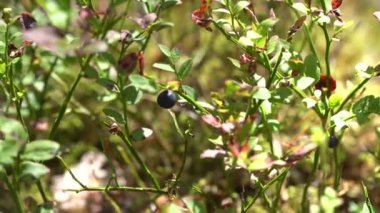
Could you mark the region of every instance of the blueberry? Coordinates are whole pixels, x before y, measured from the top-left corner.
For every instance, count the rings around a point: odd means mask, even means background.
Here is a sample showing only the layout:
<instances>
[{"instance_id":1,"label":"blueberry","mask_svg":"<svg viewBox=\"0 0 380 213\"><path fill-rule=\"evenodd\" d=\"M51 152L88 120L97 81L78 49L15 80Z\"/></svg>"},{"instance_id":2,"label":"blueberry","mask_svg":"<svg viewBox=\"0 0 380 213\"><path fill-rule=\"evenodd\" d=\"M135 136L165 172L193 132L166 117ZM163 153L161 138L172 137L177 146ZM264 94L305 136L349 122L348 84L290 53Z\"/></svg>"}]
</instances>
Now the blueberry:
<instances>
[{"instance_id":1,"label":"blueberry","mask_svg":"<svg viewBox=\"0 0 380 213\"><path fill-rule=\"evenodd\" d=\"M157 100L158 105L163 108L167 109L171 108L175 105L177 101L177 97L175 93L171 90L164 90L158 95Z\"/></svg>"},{"instance_id":2,"label":"blueberry","mask_svg":"<svg viewBox=\"0 0 380 213\"><path fill-rule=\"evenodd\" d=\"M332 135L329 137L328 146L331 148L335 148L337 147L339 143L339 139L334 135Z\"/></svg>"}]
</instances>

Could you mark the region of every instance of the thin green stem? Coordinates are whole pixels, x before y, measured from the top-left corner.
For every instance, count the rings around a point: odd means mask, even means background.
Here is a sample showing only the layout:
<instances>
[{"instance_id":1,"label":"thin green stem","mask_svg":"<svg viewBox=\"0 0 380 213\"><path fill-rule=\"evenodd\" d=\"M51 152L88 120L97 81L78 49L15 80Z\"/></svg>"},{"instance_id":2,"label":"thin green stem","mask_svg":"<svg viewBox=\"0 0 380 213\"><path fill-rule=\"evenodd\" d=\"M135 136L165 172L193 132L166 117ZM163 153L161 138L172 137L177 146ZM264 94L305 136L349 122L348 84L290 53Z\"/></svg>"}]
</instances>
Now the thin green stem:
<instances>
[{"instance_id":1,"label":"thin green stem","mask_svg":"<svg viewBox=\"0 0 380 213\"><path fill-rule=\"evenodd\" d=\"M327 89L327 94L328 98L331 94L330 83L331 74L330 61L330 53L331 43L331 39L328 32L327 25L325 22L322 27L324 34L326 44L325 57L326 74L327 76L327 85L328 91Z\"/></svg>"},{"instance_id":2,"label":"thin green stem","mask_svg":"<svg viewBox=\"0 0 380 213\"><path fill-rule=\"evenodd\" d=\"M338 147L333 150L334 158L335 173L334 184L334 189L337 191L339 188L341 175L340 166L339 158L339 154L338 151L339 153Z\"/></svg>"},{"instance_id":3,"label":"thin green stem","mask_svg":"<svg viewBox=\"0 0 380 213\"><path fill-rule=\"evenodd\" d=\"M107 187L109 188L103 187L90 187L78 189L65 189L62 191L72 191L78 193L84 191L130 191L135 192L152 193L163 194L167 194L167 191L166 191L159 189L154 188L136 187L121 186L119 187Z\"/></svg>"},{"instance_id":4,"label":"thin green stem","mask_svg":"<svg viewBox=\"0 0 380 213\"><path fill-rule=\"evenodd\" d=\"M182 162L181 166L176 176L175 183L176 184L179 180L183 172L184 168L186 164L187 155L188 149L188 140L186 135L186 138L184 140L184 151L183 155Z\"/></svg>"},{"instance_id":5,"label":"thin green stem","mask_svg":"<svg viewBox=\"0 0 380 213\"><path fill-rule=\"evenodd\" d=\"M54 138L56 131L66 111L68 105L80 81L84 74L84 71L87 67L90 62L91 58L92 60L93 55L89 55L91 56L88 56L84 64L82 66L81 64L81 69L78 74L68 93L65 98L61 107L60 108L58 115L55 121L54 122L52 127L50 131L49 138L52 139Z\"/></svg>"},{"instance_id":6,"label":"thin green stem","mask_svg":"<svg viewBox=\"0 0 380 213\"><path fill-rule=\"evenodd\" d=\"M352 90L342 102L339 106L337 110L335 111L337 112L341 111L345 106L355 95L358 91L366 85L366 83L372 78L367 78L365 79Z\"/></svg>"},{"instance_id":7,"label":"thin green stem","mask_svg":"<svg viewBox=\"0 0 380 213\"><path fill-rule=\"evenodd\" d=\"M281 191L283 184L284 183L286 178L286 174L284 174L279 181L277 185L276 194L275 200L272 203L272 211L273 213L277 212L277 210L279 202L281 195Z\"/></svg>"},{"instance_id":8,"label":"thin green stem","mask_svg":"<svg viewBox=\"0 0 380 213\"><path fill-rule=\"evenodd\" d=\"M42 185L41 180L37 180L36 183L38 189L40 193L44 203L48 202L48 199L45 193Z\"/></svg>"},{"instance_id":9,"label":"thin green stem","mask_svg":"<svg viewBox=\"0 0 380 213\"><path fill-rule=\"evenodd\" d=\"M262 120L265 130L266 136L267 134L267 139L269 142L271 154L274 154L273 139L272 132L269 125L266 113L262 107L260 107L261 111L261 114L260 112L262 119Z\"/></svg>"},{"instance_id":10,"label":"thin green stem","mask_svg":"<svg viewBox=\"0 0 380 213\"><path fill-rule=\"evenodd\" d=\"M118 146L117 145L117 149L120 155L122 160L123 160L125 164L130 166L129 169L129 170L134 178L135 178L139 186L145 187L145 183L144 182L140 177L137 171L135 164L133 164L130 158L127 154L125 149L122 148L124 147Z\"/></svg>"},{"instance_id":11,"label":"thin green stem","mask_svg":"<svg viewBox=\"0 0 380 213\"><path fill-rule=\"evenodd\" d=\"M60 57L56 56L51 64L49 69L45 76L44 77L43 82L43 87L41 92L39 95L39 102L40 102L38 111L37 112L35 118L36 122L42 115L43 111L43 106L45 102L46 99L45 98L47 91L47 85L51 75L54 70L59 58Z\"/></svg>"},{"instance_id":12,"label":"thin green stem","mask_svg":"<svg viewBox=\"0 0 380 213\"><path fill-rule=\"evenodd\" d=\"M318 52L315 46L314 40L312 39L310 31L307 25L304 25L303 30L306 35L308 42L310 46L310 48L312 52L316 58L318 62L318 66L320 67L321 65Z\"/></svg>"},{"instance_id":13,"label":"thin green stem","mask_svg":"<svg viewBox=\"0 0 380 213\"><path fill-rule=\"evenodd\" d=\"M160 189L160 186L158 182L149 169L143 161L139 155L136 150L133 146L131 141L130 141L128 137L127 137L121 132L118 133L118 134L121 139L123 140L127 147L130 152L134 158L139 164L144 171L148 176L156 189Z\"/></svg>"},{"instance_id":14,"label":"thin green stem","mask_svg":"<svg viewBox=\"0 0 380 213\"><path fill-rule=\"evenodd\" d=\"M113 209L115 213L122 213L122 210L121 209L114 199L109 195L107 191L106 191L102 192L102 193L107 201L109 202Z\"/></svg>"},{"instance_id":15,"label":"thin green stem","mask_svg":"<svg viewBox=\"0 0 380 213\"><path fill-rule=\"evenodd\" d=\"M210 112L194 100L186 94L182 92L178 91L176 91L177 94L184 99L196 109L198 110L203 114L211 114Z\"/></svg>"},{"instance_id":16,"label":"thin green stem","mask_svg":"<svg viewBox=\"0 0 380 213\"><path fill-rule=\"evenodd\" d=\"M85 185L77 178L76 177L66 163L61 156L56 156L56 157L60 162L62 166L67 170L65 171L68 171L70 175L73 179L75 181L83 188L81 189L85 189L88 187Z\"/></svg>"},{"instance_id":17,"label":"thin green stem","mask_svg":"<svg viewBox=\"0 0 380 213\"><path fill-rule=\"evenodd\" d=\"M308 188L310 187L311 183L315 176L316 172L318 168L320 153L320 148L317 148L314 154L313 167L313 168L308 178L303 191L301 206L302 206L302 212L308 212L308 209L307 209L309 205L307 204L309 203L307 200Z\"/></svg>"},{"instance_id":18,"label":"thin green stem","mask_svg":"<svg viewBox=\"0 0 380 213\"><path fill-rule=\"evenodd\" d=\"M128 119L127 102L125 98L124 89L124 83L122 75L118 72L118 77L120 92L120 100L122 104L123 110L124 128L126 136L129 137L129 132Z\"/></svg>"},{"instance_id":19,"label":"thin green stem","mask_svg":"<svg viewBox=\"0 0 380 213\"><path fill-rule=\"evenodd\" d=\"M18 213L23 213L23 206L20 198L18 193L14 187L13 186L8 176L2 168L0 168L0 174L5 184L10 192L11 196L15 203L17 210Z\"/></svg>"},{"instance_id":20,"label":"thin green stem","mask_svg":"<svg viewBox=\"0 0 380 213\"><path fill-rule=\"evenodd\" d=\"M259 190L259 191L251 201L244 209L243 212L247 212L252 206L261 194L265 193L266 190L273 184L285 176L288 172L290 168L286 168L278 175L269 182L263 187Z\"/></svg>"},{"instance_id":21,"label":"thin green stem","mask_svg":"<svg viewBox=\"0 0 380 213\"><path fill-rule=\"evenodd\" d=\"M271 72L270 77L268 80L267 84L266 82L266 87L269 89L273 82L277 74L279 66L280 66L283 55L283 53L285 50L285 48L282 48L280 52L280 55L279 55L276 63L274 67ZM268 60L268 57L266 57L266 60Z\"/></svg>"}]
</instances>

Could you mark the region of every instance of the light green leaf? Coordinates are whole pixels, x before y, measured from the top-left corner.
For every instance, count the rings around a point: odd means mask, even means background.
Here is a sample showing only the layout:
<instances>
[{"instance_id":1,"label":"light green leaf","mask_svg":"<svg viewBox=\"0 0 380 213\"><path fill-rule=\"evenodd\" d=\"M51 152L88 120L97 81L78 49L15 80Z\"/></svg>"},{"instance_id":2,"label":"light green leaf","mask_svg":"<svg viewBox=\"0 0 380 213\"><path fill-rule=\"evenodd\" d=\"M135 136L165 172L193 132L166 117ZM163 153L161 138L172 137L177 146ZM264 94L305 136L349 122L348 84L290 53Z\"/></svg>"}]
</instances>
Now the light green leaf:
<instances>
[{"instance_id":1,"label":"light green leaf","mask_svg":"<svg viewBox=\"0 0 380 213\"><path fill-rule=\"evenodd\" d=\"M180 67L178 71L178 78L181 80L185 79L187 75L188 75L191 70L192 66L192 59L188 59L190 60L185 61Z\"/></svg>"},{"instance_id":2,"label":"light green leaf","mask_svg":"<svg viewBox=\"0 0 380 213\"><path fill-rule=\"evenodd\" d=\"M133 85L140 89L150 92L152 92L152 93L157 91L157 86L156 82L152 80L147 78L147 77L136 74L131 74L129 77L129 79Z\"/></svg>"},{"instance_id":3,"label":"light green leaf","mask_svg":"<svg viewBox=\"0 0 380 213\"><path fill-rule=\"evenodd\" d=\"M175 72L174 68L169 64L163 63L154 63L153 66L155 68L166 71L171 72Z\"/></svg>"},{"instance_id":4,"label":"light green leaf","mask_svg":"<svg viewBox=\"0 0 380 213\"><path fill-rule=\"evenodd\" d=\"M133 142L138 141L144 140L151 136L153 133L153 131L152 130L148 128L143 127L138 129L137 129L130 133L130 136Z\"/></svg>"},{"instance_id":5,"label":"light green leaf","mask_svg":"<svg viewBox=\"0 0 380 213\"><path fill-rule=\"evenodd\" d=\"M318 82L320 78L320 71L318 65L318 61L315 55L311 54L307 56L304 61L303 73L308 77L310 77L314 79L314 82Z\"/></svg>"},{"instance_id":6,"label":"light green leaf","mask_svg":"<svg viewBox=\"0 0 380 213\"><path fill-rule=\"evenodd\" d=\"M248 1L239 1L239 2L235 4L235 6L233 10L235 14L237 14L245 8L250 5L250 2Z\"/></svg>"},{"instance_id":7,"label":"light green leaf","mask_svg":"<svg viewBox=\"0 0 380 213\"><path fill-rule=\"evenodd\" d=\"M310 77L301 77L296 83L296 85L299 89L304 90L311 86L315 81L315 79Z\"/></svg>"},{"instance_id":8,"label":"light green leaf","mask_svg":"<svg viewBox=\"0 0 380 213\"><path fill-rule=\"evenodd\" d=\"M309 12L309 10L304 3L300 3L300 2L298 3L294 3L292 6L294 9L298 11L304 15L307 15Z\"/></svg>"},{"instance_id":9,"label":"light green leaf","mask_svg":"<svg viewBox=\"0 0 380 213\"><path fill-rule=\"evenodd\" d=\"M38 179L47 174L48 172L49 174L49 168L48 168L44 165L39 163L28 161L23 161L20 165L20 170L21 170L20 174L20 178L25 179L30 179L30 178L34 179Z\"/></svg>"},{"instance_id":10,"label":"light green leaf","mask_svg":"<svg viewBox=\"0 0 380 213\"><path fill-rule=\"evenodd\" d=\"M265 88L260 88L254 93L253 97L254 99L265 100L269 99L271 96L271 94L269 90Z\"/></svg>"},{"instance_id":11,"label":"light green leaf","mask_svg":"<svg viewBox=\"0 0 380 213\"><path fill-rule=\"evenodd\" d=\"M125 123L125 122L122 115L117 111L111 108L106 108L104 109L103 110L103 111L105 114L107 116L119 123Z\"/></svg>"},{"instance_id":12,"label":"light green leaf","mask_svg":"<svg viewBox=\"0 0 380 213\"><path fill-rule=\"evenodd\" d=\"M172 56L171 55L171 51L170 48L164 45L160 44L158 45L162 53L168 57Z\"/></svg>"},{"instance_id":13,"label":"light green leaf","mask_svg":"<svg viewBox=\"0 0 380 213\"><path fill-rule=\"evenodd\" d=\"M60 145L56 142L48 140L37 140L26 144L25 149L24 149L22 154L21 155L21 159L25 160L38 161L44 161L52 159L57 156L59 151Z\"/></svg>"},{"instance_id":14,"label":"light green leaf","mask_svg":"<svg viewBox=\"0 0 380 213\"><path fill-rule=\"evenodd\" d=\"M126 102L129 106L130 105L136 104L140 102L143 96L143 92L137 88L137 87L133 85L128 85L130 86L125 87L123 91L125 96Z\"/></svg>"},{"instance_id":15,"label":"light green leaf","mask_svg":"<svg viewBox=\"0 0 380 213\"><path fill-rule=\"evenodd\" d=\"M188 198L185 198L184 201L187 207L191 213L207 213L206 207L205 206L202 202L196 201L192 199Z\"/></svg>"}]
</instances>

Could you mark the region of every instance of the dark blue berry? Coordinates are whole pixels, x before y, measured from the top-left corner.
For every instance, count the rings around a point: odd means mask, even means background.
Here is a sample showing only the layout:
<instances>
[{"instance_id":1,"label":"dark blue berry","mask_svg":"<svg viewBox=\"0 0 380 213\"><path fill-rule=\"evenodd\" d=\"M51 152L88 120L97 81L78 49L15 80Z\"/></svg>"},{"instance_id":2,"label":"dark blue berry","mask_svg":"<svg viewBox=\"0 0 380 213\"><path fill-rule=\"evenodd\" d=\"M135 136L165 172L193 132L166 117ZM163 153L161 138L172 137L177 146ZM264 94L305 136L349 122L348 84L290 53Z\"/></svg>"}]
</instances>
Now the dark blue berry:
<instances>
[{"instance_id":1,"label":"dark blue berry","mask_svg":"<svg viewBox=\"0 0 380 213\"><path fill-rule=\"evenodd\" d=\"M328 146L331 148L335 148L337 147L339 143L339 139L334 135L332 135L329 137Z\"/></svg>"},{"instance_id":2,"label":"dark blue berry","mask_svg":"<svg viewBox=\"0 0 380 213\"><path fill-rule=\"evenodd\" d=\"M177 101L177 97L175 93L171 90L164 90L158 95L157 100L158 105L163 108L167 109L171 108L175 105Z\"/></svg>"}]
</instances>

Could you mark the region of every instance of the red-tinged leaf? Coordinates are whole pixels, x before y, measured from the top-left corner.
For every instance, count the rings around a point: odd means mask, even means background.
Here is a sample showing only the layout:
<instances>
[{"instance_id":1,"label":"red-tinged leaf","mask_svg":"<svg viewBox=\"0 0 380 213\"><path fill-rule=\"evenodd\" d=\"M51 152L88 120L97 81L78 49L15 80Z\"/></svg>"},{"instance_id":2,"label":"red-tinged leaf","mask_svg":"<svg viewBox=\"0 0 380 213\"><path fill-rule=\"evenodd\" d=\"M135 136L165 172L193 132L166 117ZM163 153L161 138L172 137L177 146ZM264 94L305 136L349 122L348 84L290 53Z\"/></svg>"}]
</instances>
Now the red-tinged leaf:
<instances>
[{"instance_id":1,"label":"red-tinged leaf","mask_svg":"<svg viewBox=\"0 0 380 213\"><path fill-rule=\"evenodd\" d=\"M373 14L376 19L380 21L380 11L377 11L373 13Z\"/></svg>"},{"instance_id":2,"label":"red-tinged leaf","mask_svg":"<svg viewBox=\"0 0 380 213\"><path fill-rule=\"evenodd\" d=\"M315 88L320 90L327 89L331 92L333 92L336 88L336 83L335 79L333 79L330 75L329 81L326 74L321 74L320 77L319 83L315 84ZM329 88L328 86L329 83Z\"/></svg>"},{"instance_id":3,"label":"red-tinged leaf","mask_svg":"<svg viewBox=\"0 0 380 213\"><path fill-rule=\"evenodd\" d=\"M211 22L211 18L207 16L207 10L211 10L211 3L212 1L210 0L209 5L207 1L208 0L201 0L201 4L199 9L194 10L192 13L192 21L198 25L205 28L210 31L211 31L211 28L209 26Z\"/></svg>"},{"instance_id":4,"label":"red-tinged leaf","mask_svg":"<svg viewBox=\"0 0 380 213\"><path fill-rule=\"evenodd\" d=\"M23 36L24 40L34 42L43 49L48 50L55 53L64 51L62 49L62 45L64 38L64 34L57 29L53 27L41 27L37 28L33 28L23 32Z\"/></svg>"},{"instance_id":5,"label":"red-tinged leaf","mask_svg":"<svg viewBox=\"0 0 380 213\"><path fill-rule=\"evenodd\" d=\"M309 143L293 148L294 151L286 158L286 162L291 164L303 159L304 158L312 152L317 148L317 145L313 143Z\"/></svg>"},{"instance_id":6,"label":"red-tinged leaf","mask_svg":"<svg viewBox=\"0 0 380 213\"><path fill-rule=\"evenodd\" d=\"M138 60L138 56L137 54L133 52L126 55L120 60L119 59L118 64L121 69L121 71L129 73L133 71L136 66Z\"/></svg>"},{"instance_id":7,"label":"red-tinged leaf","mask_svg":"<svg viewBox=\"0 0 380 213\"><path fill-rule=\"evenodd\" d=\"M218 119L212 115L206 115L202 116L203 123L204 122L211 126L215 128L221 128L222 124L219 119Z\"/></svg>"},{"instance_id":8,"label":"red-tinged leaf","mask_svg":"<svg viewBox=\"0 0 380 213\"><path fill-rule=\"evenodd\" d=\"M339 8L341 5L343 1L344 0L333 0L331 1L332 9L334 9L334 10Z\"/></svg>"},{"instance_id":9,"label":"red-tinged leaf","mask_svg":"<svg viewBox=\"0 0 380 213\"><path fill-rule=\"evenodd\" d=\"M302 27L307 17L308 16L302 16L300 17L299 17L293 25L288 32L288 41L290 41L291 40L293 35Z\"/></svg>"},{"instance_id":10,"label":"red-tinged leaf","mask_svg":"<svg viewBox=\"0 0 380 213\"><path fill-rule=\"evenodd\" d=\"M28 13L24 12L20 15L19 20L24 30L27 30L35 27L36 25L36 21L33 17L33 16Z\"/></svg>"},{"instance_id":11,"label":"red-tinged leaf","mask_svg":"<svg viewBox=\"0 0 380 213\"><path fill-rule=\"evenodd\" d=\"M140 18L132 18L132 20L136 22L140 27L144 29L148 27L150 25L157 19L157 15L154 13L148 13L150 14L146 14L144 17Z\"/></svg>"}]
</instances>

